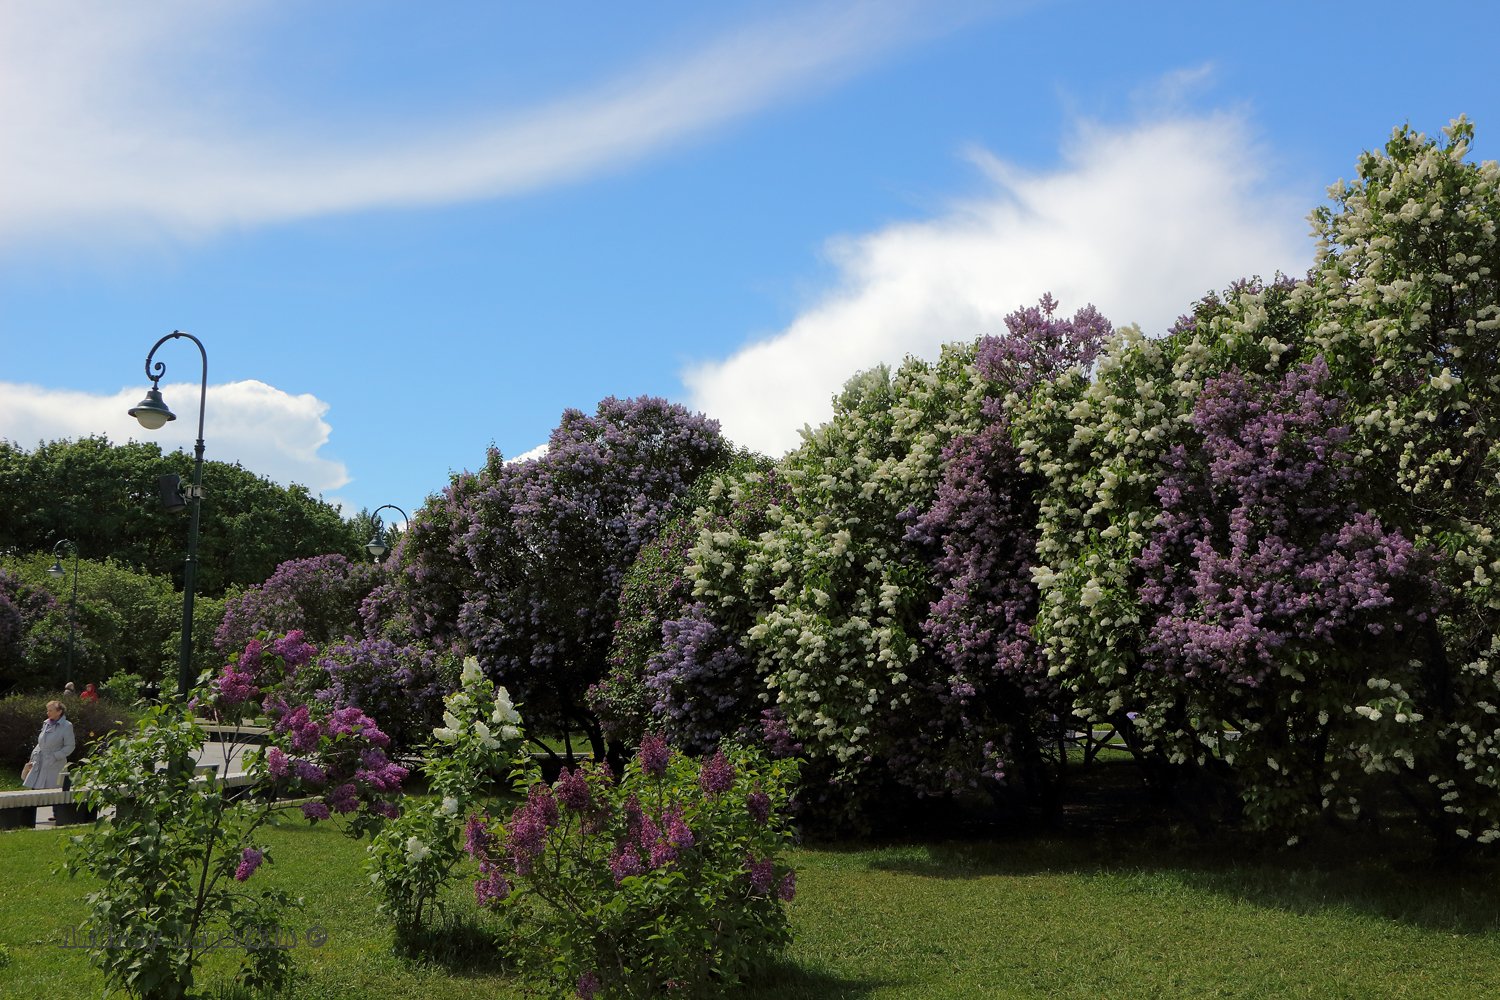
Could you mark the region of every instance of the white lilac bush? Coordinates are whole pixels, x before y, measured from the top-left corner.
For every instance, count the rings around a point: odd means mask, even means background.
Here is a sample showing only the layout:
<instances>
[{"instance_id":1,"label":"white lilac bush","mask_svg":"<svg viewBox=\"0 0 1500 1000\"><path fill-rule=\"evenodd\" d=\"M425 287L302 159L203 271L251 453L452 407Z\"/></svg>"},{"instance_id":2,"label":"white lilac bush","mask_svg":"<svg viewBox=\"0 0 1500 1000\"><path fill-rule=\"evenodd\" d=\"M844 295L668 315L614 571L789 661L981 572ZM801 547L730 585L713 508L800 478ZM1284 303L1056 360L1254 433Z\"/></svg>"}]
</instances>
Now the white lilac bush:
<instances>
[{"instance_id":1,"label":"white lilac bush","mask_svg":"<svg viewBox=\"0 0 1500 1000\"><path fill-rule=\"evenodd\" d=\"M882 367L853 378L836 401L833 420L805 433L804 444L785 459L775 472L790 494L789 502L767 509L768 528L751 538L732 528L703 532L689 557L694 596L708 609L749 606L755 621L740 641L764 687L764 704L779 713L810 759L845 785L865 785L891 774L914 787L938 787L943 780L935 734L927 728L938 691L928 683L921 626L935 592L923 556L904 539L912 519L931 504L940 480L944 448L958 435L977 431L986 387L974 367L975 345L946 347L936 363L909 358L894 374Z\"/></svg>"}]
</instances>

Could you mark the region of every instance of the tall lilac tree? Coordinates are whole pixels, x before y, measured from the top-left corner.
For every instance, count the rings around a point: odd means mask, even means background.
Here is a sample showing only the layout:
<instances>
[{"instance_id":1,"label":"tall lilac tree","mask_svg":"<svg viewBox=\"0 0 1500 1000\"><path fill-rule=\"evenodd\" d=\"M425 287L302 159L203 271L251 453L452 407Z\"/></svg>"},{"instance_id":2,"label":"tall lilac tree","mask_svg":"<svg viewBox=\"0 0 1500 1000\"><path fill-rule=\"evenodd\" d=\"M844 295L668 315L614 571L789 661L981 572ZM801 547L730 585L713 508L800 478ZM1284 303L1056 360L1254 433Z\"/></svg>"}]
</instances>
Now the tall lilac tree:
<instances>
[{"instance_id":1,"label":"tall lilac tree","mask_svg":"<svg viewBox=\"0 0 1500 1000\"><path fill-rule=\"evenodd\" d=\"M1035 559L1040 476L1022 471L1010 419L1010 410L1042 383L1070 370L1088 370L1113 327L1090 305L1068 318L1056 315L1057 303L1049 294L1038 304L1006 316L1007 335L981 339L974 364L989 386L981 410L986 423L977 433L958 436L945 451L942 480L931 508L911 525L907 539L929 548L939 593L922 628L935 653L932 675L923 681L933 689L941 714L942 752L951 758L950 773L971 771L970 763L987 759L1004 761L989 778L1007 774L1039 791L1050 783L1044 756L1049 733L1071 708L1032 638L1031 629L1038 607L1038 590L1030 575Z\"/></svg>"},{"instance_id":2,"label":"tall lilac tree","mask_svg":"<svg viewBox=\"0 0 1500 1000\"><path fill-rule=\"evenodd\" d=\"M1157 693L1150 710L1166 714L1159 729L1171 750L1186 757L1211 747L1214 761L1234 765L1233 780L1252 821L1291 827L1321 812L1330 793L1349 784L1337 780L1339 770L1355 771L1359 748L1367 743L1361 718L1346 707L1367 695L1367 680L1400 669L1414 654L1419 628L1433 617L1436 598L1428 579L1433 563L1410 540L1362 508L1368 489L1350 458L1344 400L1331 390L1328 365L1319 357L1276 378L1232 370L1206 382L1191 415L1196 441L1170 449L1167 474L1156 490L1163 509L1138 560L1140 601L1151 625L1141 653Z\"/></svg>"},{"instance_id":3,"label":"tall lilac tree","mask_svg":"<svg viewBox=\"0 0 1500 1000\"><path fill-rule=\"evenodd\" d=\"M457 636L526 707L528 717L546 726L584 729L598 754L604 752L604 736L585 701L586 690L604 676L623 576L644 544L655 536L679 499L704 471L726 460L728 450L715 421L653 396L602 400L593 416L569 409L550 437L545 456L506 464L493 452L483 472L454 486L445 497L448 529L439 524L424 538L424 517L418 516L402 567L411 566L412 589L463 594L457 609ZM435 634L451 625L440 620L444 597L427 601L416 631Z\"/></svg>"}]
</instances>

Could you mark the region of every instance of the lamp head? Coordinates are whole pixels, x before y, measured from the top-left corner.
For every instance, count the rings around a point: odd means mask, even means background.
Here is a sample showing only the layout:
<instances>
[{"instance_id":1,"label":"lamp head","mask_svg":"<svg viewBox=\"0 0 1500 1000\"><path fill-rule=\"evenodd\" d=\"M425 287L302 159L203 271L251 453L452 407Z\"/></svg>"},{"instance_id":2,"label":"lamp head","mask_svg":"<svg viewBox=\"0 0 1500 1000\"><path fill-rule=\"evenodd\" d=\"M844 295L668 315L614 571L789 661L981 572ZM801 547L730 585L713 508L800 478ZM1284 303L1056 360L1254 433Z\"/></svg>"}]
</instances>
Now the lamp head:
<instances>
[{"instance_id":1,"label":"lamp head","mask_svg":"<svg viewBox=\"0 0 1500 1000\"><path fill-rule=\"evenodd\" d=\"M66 574L66 569L61 565L60 558L55 560L54 565L47 570L48 574L53 577L59 579L63 578Z\"/></svg>"},{"instance_id":2,"label":"lamp head","mask_svg":"<svg viewBox=\"0 0 1500 1000\"><path fill-rule=\"evenodd\" d=\"M136 418L143 427L149 430L159 429L168 422L176 419L175 415L166 405L158 388L154 385L147 392L146 397L134 407L128 410L128 414Z\"/></svg>"},{"instance_id":3,"label":"lamp head","mask_svg":"<svg viewBox=\"0 0 1500 1000\"><path fill-rule=\"evenodd\" d=\"M377 529L375 536L368 542L365 547L377 563L388 550L384 537L384 534L382 530Z\"/></svg>"}]
</instances>

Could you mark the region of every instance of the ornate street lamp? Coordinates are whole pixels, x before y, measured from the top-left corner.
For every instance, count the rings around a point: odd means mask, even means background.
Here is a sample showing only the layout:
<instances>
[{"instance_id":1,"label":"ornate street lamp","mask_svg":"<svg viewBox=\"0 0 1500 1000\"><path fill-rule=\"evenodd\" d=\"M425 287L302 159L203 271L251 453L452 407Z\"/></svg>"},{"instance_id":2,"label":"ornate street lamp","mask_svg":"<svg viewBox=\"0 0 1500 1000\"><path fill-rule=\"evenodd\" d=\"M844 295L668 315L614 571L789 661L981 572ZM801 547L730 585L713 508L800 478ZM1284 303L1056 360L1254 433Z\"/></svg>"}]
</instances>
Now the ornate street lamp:
<instances>
[{"instance_id":1,"label":"ornate street lamp","mask_svg":"<svg viewBox=\"0 0 1500 1000\"><path fill-rule=\"evenodd\" d=\"M73 573L69 617L70 622L68 652L66 667L65 681L71 682L75 655L76 609L78 582L78 565L79 553L76 544L68 539L61 539L54 547L54 565L47 570L49 575L60 580L68 574L61 562L61 556L64 545L71 549L73 560Z\"/></svg>"},{"instance_id":2,"label":"ornate street lamp","mask_svg":"<svg viewBox=\"0 0 1500 1000\"><path fill-rule=\"evenodd\" d=\"M165 373L165 363L152 361L156 351L169 340L186 337L197 346L202 357L202 375L199 416L192 484L187 491L191 509L187 554L184 570L184 599L180 649L178 686L179 696L186 700L194 679L192 671L192 640L194 593L202 491L201 482L204 445L203 434L207 376L207 357L202 342L192 335L179 330L159 339L148 353L144 370L153 383L142 402L128 411L148 430L157 430L176 417L162 399L158 384Z\"/></svg>"},{"instance_id":3,"label":"ornate street lamp","mask_svg":"<svg viewBox=\"0 0 1500 1000\"><path fill-rule=\"evenodd\" d=\"M378 564L389 549L381 523L377 516L381 510L390 509L397 511L403 517L404 525L404 532L409 531L409 519L403 509L393 505L386 504L376 509L371 516L376 526L374 535L365 547L374 560Z\"/></svg>"}]
</instances>

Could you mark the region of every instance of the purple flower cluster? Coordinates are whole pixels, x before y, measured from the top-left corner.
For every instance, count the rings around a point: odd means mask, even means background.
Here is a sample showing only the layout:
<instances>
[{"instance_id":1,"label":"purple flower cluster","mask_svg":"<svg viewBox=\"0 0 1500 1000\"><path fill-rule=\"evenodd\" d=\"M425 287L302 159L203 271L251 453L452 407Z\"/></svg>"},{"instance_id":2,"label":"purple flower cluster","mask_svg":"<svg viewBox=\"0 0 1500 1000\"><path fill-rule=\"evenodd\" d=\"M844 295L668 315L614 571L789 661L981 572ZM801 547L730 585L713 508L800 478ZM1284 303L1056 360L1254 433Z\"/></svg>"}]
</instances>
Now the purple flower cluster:
<instances>
[{"instance_id":1,"label":"purple flower cluster","mask_svg":"<svg viewBox=\"0 0 1500 1000\"><path fill-rule=\"evenodd\" d=\"M557 800L547 786L539 784L531 787L527 802L513 813L508 828L506 848L515 871L521 875L529 875L536 860L543 852L548 831L557 823L559 815Z\"/></svg>"},{"instance_id":2,"label":"purple flower cluster","mask_svg":"<svg viewBox=\"0 0 1500 1000\"><path fill-rule=\"evenodd\" d=\"M671 751L664 737L656 733L649 733L642 739L637 755L637 760L643 773L653 777L660 777L665 774L671 757Z\"/></svg>"},{"instance_id":3,"label":"purple flower cluster","mask_svg":"<svg viewBox=\"0 0 1500 1000\"><path fill-rule=\"evenodd\" d=\"M245 881L255 872L262 862L264 856L262 852L254 848L246 847L242 852L241 858L233 875L236 881Z\"/></svg>"},{"instance_id":4,"label":"purple flower cluster","mask_svg":"<svg viewBox=\"0 0 1500 1000\"><path fill-rule=\"evenodd\" d=\"M721 749L700 766L699 784L704 793L711 796L720 794L728 790L733 786L735 778L735 770Z\"/></svg>"},{"instance_id":5,"label":"purple flower cluster","mask_svg":"<svg viewBox=\"0 0 1500 1000\"><path fill-rule=\"evenodd\" d=\"M258 700L262 694L252 675L248 672L237 670L235 664L228 664L223 669L217 681L218 704L227 708Z\"/></svg>"},{"instance_id":6,"label":"purple flower cluster","mask_svg":"<svg viewBox=\"0 0 1500 1000\"><path fill-rule=\"evenodd\" d=\"M764 825L769 821L771 810L771 800L764 792L757 790L749 793L746 797L746 809L757 824Z\"/></svg>"},{"instance_id":7,"label":"purple flower cluster","mask_svg":"<svg viewBox=\"0 0 1500 1000\"><path fill-rule=\"evenodd\" d=\"M745 865L752 894L759 896L764 896L770 893L774 878L774 861L770 858L763 858L758 860L753 857L746 857Z\"/></svg>"},{"instance_id":8,"label":"purple flower cluster","mask_svg":"<svg viewBox=\"0 0 1500 1000\"><path fill-rule=\"evenodd\" d=\"M620 884L625 878L641 874L646 870L638 850L634 845L626 843L618 846L615 852L611 855L608 864L616 885Z\"/></svg>"},{"instance_id":9,"label":"purple flower cluster","mask_svg":"<svg viewBox=\"0 0 1500 1000\"><path fill-rule=\"evenodd\" d=\"M592 802L589 784L581 769L572 771L563 769L554 787L557 799L563 807L578 813L586 813L590 810Z\"/></svg>"},{"instance_id":10,"label":"purple flower cluster","mask_svg":"<svg viewBox=\"0 0 1500 1000\"><path fill-rule=\"evenodd\" d=\"M476 902L483 907L493 907L508 898L513 888L501 866L483 858L480 862L480 873L475 883Z\"/></svg>"},{"instance_id":11,"label":"purple flower cluster","mask_svg":"<svg viewBox=\"0 0 1500 1000\"><path fill-rule=\"evenodd\" d=\"M1409 540L1357 506L1341 398L1326 391L1330 371L1320 357L1271 383L1233 371L1206 383L1193 412L1193 426L1200 436L1196 449L1175 445L1168 457L1170 472L1156 491L1162 506L1154 534L1136 562L1144 577L1140 597L1156 613L1145 652L1157 669L1188 680L1217 675L1236 685L1256 688L1279 674L1284 648L1317 646L1350 648L1390 627L1398 632L1433 613L1433 598L1423 582L1428 564Z\"/></svg>"}]
</instances>

